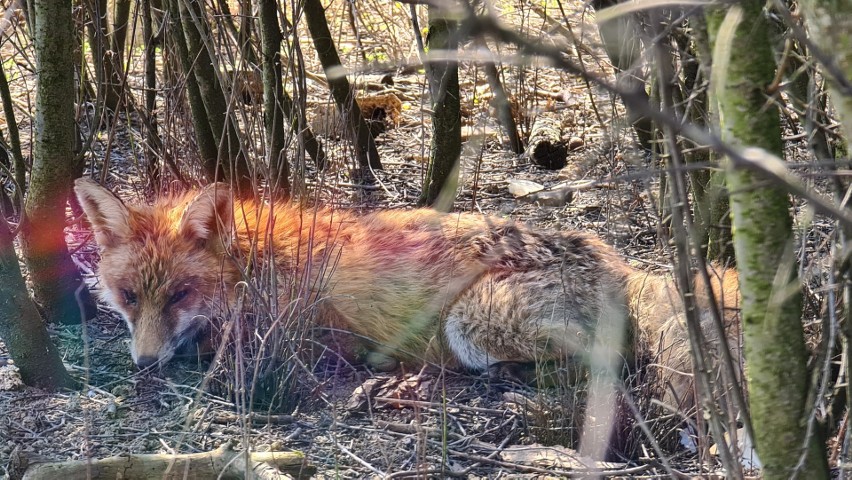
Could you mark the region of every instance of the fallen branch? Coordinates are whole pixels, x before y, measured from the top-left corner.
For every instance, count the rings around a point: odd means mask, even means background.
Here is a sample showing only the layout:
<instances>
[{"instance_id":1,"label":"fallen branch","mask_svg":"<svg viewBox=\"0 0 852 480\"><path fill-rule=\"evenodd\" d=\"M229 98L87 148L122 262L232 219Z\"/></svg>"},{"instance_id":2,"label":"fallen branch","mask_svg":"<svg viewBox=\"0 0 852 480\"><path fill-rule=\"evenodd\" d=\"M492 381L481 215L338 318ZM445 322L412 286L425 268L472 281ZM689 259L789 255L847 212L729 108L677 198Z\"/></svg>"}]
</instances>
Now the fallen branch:
<instances>
[{"instance_id":1,"label":"fallen branch","mask_svg":"<svg viewBox=\"0 0 852 480\"><path fill-rule=\"evenodd\" d=\"M315 468L307 465L304 455L300 452L250 452L247 465L245 452L234 451L228 443L212 451L190 454L154 454L122 455L99 459L80 460L61 462L35 462L28 465L23 475L24 480L36 479L45 480L65 480L81 478L121 478L126 480L155 478L172 479L203 479L207 478L240 479L252 476L262 479L299 478L307 478L315 472Z\"/></svg>"},{"instance_id":2,"label":"fallen branch","mask_svg":"<svg viewBox=\"0 0 852 480\"><path fill-rule=\"evenodd\" d=\"M568 147L562 139L562 130L561 119L556 112L543 112L537 116L532 126L527 151L528 156L532 162L546 169L557 170L565 167L567 161Z\"/></svg>"}]
</instances>

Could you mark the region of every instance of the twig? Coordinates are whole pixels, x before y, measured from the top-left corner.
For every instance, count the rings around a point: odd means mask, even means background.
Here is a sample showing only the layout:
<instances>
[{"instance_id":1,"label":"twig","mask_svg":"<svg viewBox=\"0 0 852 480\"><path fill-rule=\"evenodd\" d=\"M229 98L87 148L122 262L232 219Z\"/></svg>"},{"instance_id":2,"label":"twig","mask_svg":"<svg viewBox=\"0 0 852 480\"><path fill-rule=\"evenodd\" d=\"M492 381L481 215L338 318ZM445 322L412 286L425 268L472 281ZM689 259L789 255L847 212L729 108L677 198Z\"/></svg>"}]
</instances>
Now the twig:
<instances>
[{"instance_id":1,"label":"twig","mask_svg":"<svg viewBox=\"0 0 852 480\"><path fill-rule=\"evenodd\" d=\"M384 477L386 473L377 469L367 462L352 452L342 445L336 442L336 447L346 454L352 458L357 462L379 476Z\"/></svg>"}]
</instances>

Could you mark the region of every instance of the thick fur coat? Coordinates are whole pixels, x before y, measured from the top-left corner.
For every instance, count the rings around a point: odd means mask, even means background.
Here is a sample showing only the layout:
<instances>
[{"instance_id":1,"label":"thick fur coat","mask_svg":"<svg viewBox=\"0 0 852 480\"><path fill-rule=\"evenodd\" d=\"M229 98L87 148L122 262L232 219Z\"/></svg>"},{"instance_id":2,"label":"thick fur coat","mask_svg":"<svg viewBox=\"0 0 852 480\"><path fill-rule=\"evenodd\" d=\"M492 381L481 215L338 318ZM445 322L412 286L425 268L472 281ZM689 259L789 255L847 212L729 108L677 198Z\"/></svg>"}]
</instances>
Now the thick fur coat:
<instances>
[{"instance_id":1,"label":"thick fur coat","mask_svg":"<svg viewBox=\"0 0 852 480\"><path fill-rule=\"evenodd\" d=\"M669 382L664 390L680 400L691 401L689 345L680 295L671 279L631 269L613 249L593 235L581 232L540 230L502 218L468 214L444 214L431 210L383 211L359 216L341 209L306 209L291 203L260 204L234 200L228 187L221 184L147 205L128 205L92 180L78 179L75 190L101 248L99 275L103 299L124 316L131 331L133 360L141 366L167 362L182 344L204 339L216 321L212 304L233 301L234 285L244 277L238 259L252 255L273 261L282 284L297 277L318 311L315 317L320 325L351 331L387 355L406 362L432 362L482 371L500 362L534 362L573 357L594 357L596 352L609 359L631 354L638 345L647 345ZM716 301L728 326L728 340L735 358L740 358L736 321L737 275L733 270L712 272L712 297L705 285L695 285L703 332L714 342L710 305ZM283 292L275 300L282 309L292 300Z\"/></svg>"}]
</instances>

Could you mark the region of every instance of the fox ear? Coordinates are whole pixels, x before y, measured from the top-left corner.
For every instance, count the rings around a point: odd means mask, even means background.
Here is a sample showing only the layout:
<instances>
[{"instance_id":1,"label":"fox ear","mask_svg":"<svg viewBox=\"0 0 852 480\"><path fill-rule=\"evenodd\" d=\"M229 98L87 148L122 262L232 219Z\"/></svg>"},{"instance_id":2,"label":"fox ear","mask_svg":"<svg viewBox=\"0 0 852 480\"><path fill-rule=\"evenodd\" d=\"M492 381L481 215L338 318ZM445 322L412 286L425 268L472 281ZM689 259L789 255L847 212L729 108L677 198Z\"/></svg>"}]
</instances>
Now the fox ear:
<instances>
[{"instance_id":1,"label":"fox ear","mask_svg":"<svg viewBox=\"0 0 852 480\"><path fill-rule=\"evenodd\" d=\"M233 216L231 192L229 185L222 183L214 183L204 188L187 206L181 218L180 228L183 233L193 239L203 241L210 240L215 232L224 231L229 231Z\"/></svg>"},{"instance_id":2,"label":"fox ear","mask_svg":"<svg viewBox=\"0 0 852 480\"><path fill-rule=\"evenodd\" d=\"M126 240L130 235L129 217L130 212L120 199L108 190L89 178L78 178L75 182L74 190L79 203L84 211L93 229L96 241L103 248L112 247Z\"/></svg>"}]
</instances>

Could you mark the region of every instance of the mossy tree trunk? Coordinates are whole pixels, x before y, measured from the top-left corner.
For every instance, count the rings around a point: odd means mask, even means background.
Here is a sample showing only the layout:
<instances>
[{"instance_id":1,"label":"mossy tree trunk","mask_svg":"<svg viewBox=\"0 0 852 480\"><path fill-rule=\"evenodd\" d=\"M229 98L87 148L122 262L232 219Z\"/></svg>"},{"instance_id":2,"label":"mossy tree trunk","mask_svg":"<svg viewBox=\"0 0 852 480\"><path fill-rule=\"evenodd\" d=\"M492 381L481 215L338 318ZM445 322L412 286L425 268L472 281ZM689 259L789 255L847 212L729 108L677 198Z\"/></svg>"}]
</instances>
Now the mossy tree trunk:
<instances>
[{"instance_id":1,"label":"mossy tree trunk","mask_svg":"<svg viewBox=\"0 0 852 480\"><path fill-rule=\"evenodd\" d=\"M34 40L38 72L34 126L32 174L25 209L26 217L22 231L22 244L33 285L35 299L42 307L48 322L80 323L82 310L87 316L94 313L93 302L69 254L64 238L65 214L68 195L75 173L80 167L73 152L75 142L74 97L68 93L74 91L72 56L73 38L73 26L70 0L35 0L35 31ZM75 293L80 288L82 306L78 304Z\"/></svg>"},{"instance_id":2,"label":"mossy tree trunk","mask_svg":"<svg viewBox=\"0 0 852 480\"><path fill-rule=\"evenodd\" d=\"M451 207L458 179L458 164L461 152L461 128L458 62L451 58L456 55L458 44L457 23L448 17L440 7L430 5L428 9L429 21L426 49L431 57L427 74L430 87L433 114L430 158L422 192L419 200L421 204L433 205L445 189L449 205L436 205L442 209Z\"/></svg>"},{"instance_id":3,"label":"mossy tree trunk","mask_svg":"<svg viewBox=\"0 0 852 480\"><path fill-rule=\"evenodd\" d=\"M20 268L9 226L4 217L0 215L0 334L26 385L51 390L73 386L73 381L65 369L58 351L52 343L44 323L29 295Z\"/></svg>"},{"instance_id":4,"label":"mossy tree trunk","mask_svg":"<svg viewBox=\"0 0 852 480\"><path fill-rule=\"evenodd\" d=\"M789 212L790 200L784 191L767 184L765 178L751 171L736 168L729 161L727 173L734 227L734 244L740 275L742 315L752 418L756 445L767 479L791 477L797 465L806 439L809 382L806 351L801 320L801 294L793 250L792 220ZM738 23L734 13L725 24L734 26L729 46L720 44L719 34L725 12L717 9L708 13L708 29L715 47L714 67L719 68L721 54L729 55L727 72L714 72L714 80L721 82L713 87L719 104L722 138L731 145L760 147L780 157L784 155L779 115L774 103L768 102L766 88L773 80L776 68L766 19L763 10L766 3L758 0L744 0L730 10L741 15ZM829 478L823 443L814 435L808 441L803 474L811 478Z\"/></svg>"},{"instance_id":5,"label":"mossy tree trunk","mask_svg":"<svg viewBox=\"0 0 852 480\"><path fill-rule=\"evenodd\" d=\"M302 4L306 22L329 85L329 88L336 105L353 137L355 154L364 178L370 178L369 169L383 169L373 137L356 101L353 92L344 72L333 38L329 29L324 9L320 0L302 0Z\"/></svg>"}]
</instances>

